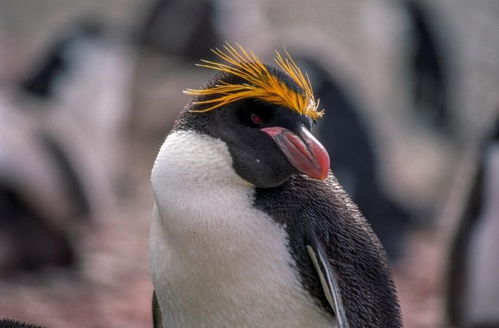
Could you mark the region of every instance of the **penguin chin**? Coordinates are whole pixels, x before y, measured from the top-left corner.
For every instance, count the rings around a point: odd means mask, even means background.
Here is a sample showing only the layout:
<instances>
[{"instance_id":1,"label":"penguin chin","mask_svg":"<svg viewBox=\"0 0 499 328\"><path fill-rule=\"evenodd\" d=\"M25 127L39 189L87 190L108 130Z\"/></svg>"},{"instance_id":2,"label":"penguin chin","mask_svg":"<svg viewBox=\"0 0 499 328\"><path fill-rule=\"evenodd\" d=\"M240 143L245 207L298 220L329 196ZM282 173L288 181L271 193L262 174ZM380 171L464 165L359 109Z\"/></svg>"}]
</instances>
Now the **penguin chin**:
<instances>
[{"instance_id":1,"label":"penguin chin","mask_svg":"<svg viewBox=\"0 0 499 328\"><path fill-rule=\"evenodd\" d=\"M258 181L257 183L253 183L254 186L258 188L273 188L278 187L287 181L290 177L290 175L285 178L282 178L276 177L272 179L268 179L265 181Z\"/></svg>"},{"instance_id":2,"label":"penguin chin","mask_svg":"<svg viewBox=\"0 0 499 328\"><path fill-rule=\"evenodd\" d=\"M290 165L280 165L268 166L264 165L258 166L252 166L247 163L235 161L233 166L237 174L242 178L257 188L274 188L279 186L286 182L293 174L299 172Z\"/></svg>"}]
</instances>

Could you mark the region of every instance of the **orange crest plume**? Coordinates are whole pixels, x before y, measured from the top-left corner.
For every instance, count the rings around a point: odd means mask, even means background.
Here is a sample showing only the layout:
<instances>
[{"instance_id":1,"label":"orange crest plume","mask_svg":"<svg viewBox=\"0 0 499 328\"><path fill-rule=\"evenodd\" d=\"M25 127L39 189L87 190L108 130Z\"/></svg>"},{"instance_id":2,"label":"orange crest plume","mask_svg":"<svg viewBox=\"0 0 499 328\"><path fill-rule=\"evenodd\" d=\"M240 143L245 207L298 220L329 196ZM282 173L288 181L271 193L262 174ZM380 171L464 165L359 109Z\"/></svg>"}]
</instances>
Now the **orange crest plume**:
<instances>
[{"instance_id":1,"label":"orange crest plume","mask_svg":"<svg viewBox=\"0 0 499 328\"><path fill-rule=\"evenodd\" d=\"M244 99L255 98L271 103L283 106L314 119L320 118L324 112L318 110L318 102L314 97L310 81L307 75L302 72L286 51L286 59L277 50L274 61L278 66L284 72L298 85L302 92L291 89L287 84L272 74L269 70L253 52L249 52L237 43L237 50L227 42L223 50L217 49L211 51L224 60L227 64L204 60L198 66L228 73L247 81L241 84L236 84L220 81L213 86L205 89L186 89L184 93L193 96L203 96L208 98L204 100L194 101L192 104L208 106L194 112L205 112L210 111L230 103Z\"/></svg>"}]
</instances>

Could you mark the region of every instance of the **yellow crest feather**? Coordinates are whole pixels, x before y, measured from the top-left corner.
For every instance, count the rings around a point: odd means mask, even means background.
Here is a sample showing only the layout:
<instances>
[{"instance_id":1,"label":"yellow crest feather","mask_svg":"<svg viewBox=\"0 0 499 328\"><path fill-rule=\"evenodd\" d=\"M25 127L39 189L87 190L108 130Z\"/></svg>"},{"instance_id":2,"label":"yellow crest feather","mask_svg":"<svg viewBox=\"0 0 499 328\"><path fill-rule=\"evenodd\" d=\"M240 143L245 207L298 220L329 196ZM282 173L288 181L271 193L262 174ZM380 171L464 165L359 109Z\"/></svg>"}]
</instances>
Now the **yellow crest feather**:
<instances>
[{"instance_id":1,"label":"yellow crest feather","mask_svg":"<svg viewBox=\"0 0 499 328\"><path fill-rule=\"evenodd\" d=\"M202 109L192 111L199 112L207 112L236 101L249 98L254 98L290 108L300 114L315 119L320 118L324 112L318 110L318 101L315 100L309 78L300 69L292 59L287 51L284 58L277 50L274 60L278 67L283 71L298 85L302 92L291 89L287 84L271 73L268 69L254 53L247 51L237 43L237 49L226 42L222 50L216 48L211 51L228 64L205 60L198 66L228 73L245 80L247 83L235 84L220 81L213 86L203 89L186 89L184 93L193 96L207 96L208 99L192 102L197 105L208 105Z\"/></svg>"}]
</instances>

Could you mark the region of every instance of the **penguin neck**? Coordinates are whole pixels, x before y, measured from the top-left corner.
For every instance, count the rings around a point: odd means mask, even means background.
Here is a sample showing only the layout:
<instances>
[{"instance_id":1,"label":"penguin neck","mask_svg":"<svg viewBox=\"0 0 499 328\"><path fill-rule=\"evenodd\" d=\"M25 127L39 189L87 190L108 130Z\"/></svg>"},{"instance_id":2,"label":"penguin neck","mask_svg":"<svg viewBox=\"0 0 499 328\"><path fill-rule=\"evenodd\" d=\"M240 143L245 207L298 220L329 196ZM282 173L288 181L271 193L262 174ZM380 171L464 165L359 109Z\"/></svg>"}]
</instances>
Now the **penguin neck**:
<instances>
[{"instance_id":1,"label":"penguin neck","mask_svg":"<svg viewBox=\"0 0 499 328\"><path fill-rule=\"evenodd\" d=\"M227 145L219 139L192 131L177 130L172 132L166 139L159 152L152 171L151 181L159 217L166 217L165 212L180 211L199 211L199 216L203 217L203 212L217 204L231 202L232 204L247 203L249 198L251 199L254 192L254 186L239 176L232 167L232 160ZM243 203L240 199L233 198L245 198Z\"/></svg>"}]
</instances>

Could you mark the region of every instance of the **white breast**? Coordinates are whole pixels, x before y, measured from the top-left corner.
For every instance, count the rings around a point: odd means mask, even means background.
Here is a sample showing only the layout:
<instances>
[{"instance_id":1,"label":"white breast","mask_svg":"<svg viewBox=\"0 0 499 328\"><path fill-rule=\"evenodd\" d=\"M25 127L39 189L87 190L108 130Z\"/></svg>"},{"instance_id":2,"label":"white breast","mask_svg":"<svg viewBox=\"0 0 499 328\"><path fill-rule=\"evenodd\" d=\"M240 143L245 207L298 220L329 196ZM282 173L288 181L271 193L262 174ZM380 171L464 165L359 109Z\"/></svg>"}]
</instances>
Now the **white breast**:
<instances>
[{"instance_id":1,"label":"white breast","mask_svg":"<svg viewBox=\"0 0 499 328\"><path fill-rule=\"evenodd\" d=\"M156 203L151 230L151 273L153 282L163 314L165 328L212 327L333 327L333 319L326 313L319 310L300 284L292 259L287 249L288 243L285 230L264 213L251 206L254 188L235 173L226 144L219 140L192 132L180 131L170 135L162 146L153 169L152 182Z\"/></svg>"}]
</instances>

